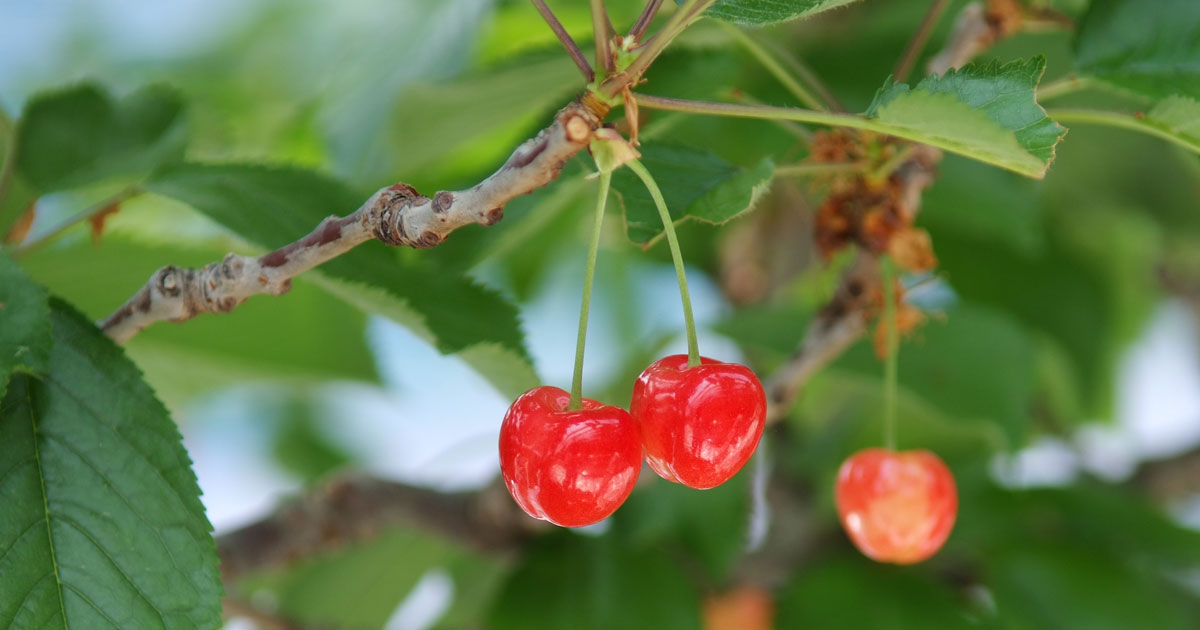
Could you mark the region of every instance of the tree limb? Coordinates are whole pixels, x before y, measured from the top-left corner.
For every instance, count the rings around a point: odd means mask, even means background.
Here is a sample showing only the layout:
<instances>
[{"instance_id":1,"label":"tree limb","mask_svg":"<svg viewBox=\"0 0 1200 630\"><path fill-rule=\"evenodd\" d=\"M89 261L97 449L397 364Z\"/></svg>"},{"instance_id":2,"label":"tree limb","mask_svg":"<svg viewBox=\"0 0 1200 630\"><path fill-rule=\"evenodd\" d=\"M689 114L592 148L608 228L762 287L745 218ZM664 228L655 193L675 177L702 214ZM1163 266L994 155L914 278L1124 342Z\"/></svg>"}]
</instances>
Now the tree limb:
<instances>
[{"instance_id":1,"label":"tree limb","mask_svg":"<svg viewBox=\"0 0 1200 630\"><path fill-rule=\"evenodd\" d=\"M810 325L799 348L791 360L768 381L768 424L783 418L800 392L815 373L839 356L866 332L868 312L872 306L865 297L879 283L874 257L860 252L858 260L842 278L831 301ZM992 0L986 10L979 2L969 4L960 12L945 48L929 61L927 69L932 74L940 74L964 64L1000 39L1016 31L1019 24L1014 25L1010 12L1010 0ZM899 210L912 218L919 212L922 194L936 179L936 167L942 156L942 150L919 144L892 176L900 183Z\"/></svg>"},{"instance_id":2,"label":"tree limb","mask_svg":"<svg viewBox=\"0 0 1200 630\"><path fill-rule=\"evenodd\" d=\"M431 198L420 194L411 186L400 183L378 190L355 212L345 217L328 217L313 232L298 241L258 257L231 254L200 269L184 269L172 265L158 269L138 292L99 325L116 342L123 343L156 321L184 321L203 313L227 313L250 297L260 294L280 295L288 291L293 277L340 255L365 242L377 239L389 245L428 248L441 243L452 231L469 224L492 225L502 218L504 205L513 198L541 187L557 178L565 162L587 146L608 108L587 95L559 111L551 125L519 146L498 171L468 190L438 192Z\"/></svg>"},{"instance_id":3,"label":"tree limb","mask_svg":"<svg viewBox=\"0 0 1200 630\"><path fill-rule=\"evenodd\" d=\"M335 479L314 491L280 507L264 519L216 538L224 582L229 584L254 571L285 566L305 558L371 539L390 528L413 527L436 534L473 549L491 554L507 554L519 549L524 540L548 525L527 516L512 502L502 484L495 484L476 492L447 493L364 476L349 475Z\"/></svg>"}]
</instances>

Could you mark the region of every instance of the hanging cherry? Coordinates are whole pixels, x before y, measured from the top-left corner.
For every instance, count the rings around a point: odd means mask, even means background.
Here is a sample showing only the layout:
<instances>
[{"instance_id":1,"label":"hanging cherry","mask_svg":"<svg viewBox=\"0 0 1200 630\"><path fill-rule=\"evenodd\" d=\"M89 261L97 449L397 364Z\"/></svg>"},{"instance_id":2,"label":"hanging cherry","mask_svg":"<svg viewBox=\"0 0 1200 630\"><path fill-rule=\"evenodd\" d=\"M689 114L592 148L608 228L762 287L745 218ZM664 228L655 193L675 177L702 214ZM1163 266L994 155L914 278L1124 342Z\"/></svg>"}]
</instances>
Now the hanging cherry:
<instances>
[{"instance_id":1,"label":"hanging cherry","mask_svg":"<svg viewBox=\"0 0 1200 630\"><path fill-rule=\"evenodd\" d=\"M508 490L521 508L531 516L565 527L579 527L597 522L612 514L632 492L639 476L642 452L635 423L625 410L583 397L580 409L569 409L570 395L559 387L543 386L527 391L512 404L501 426L499 445L501 471Z\"/></svg>"},{"instance_id":2,"label":"hanging cherry","mask_svg":"<svg viewBox=\"0 0 1200 630\"><path fill-rule=\"evenodd\" d=\"M880 448L871 448L857 452L843 463L837 477L835 498L841 523L856 547L869 557L881 562L910 564L926 560L944 545L955 523L958 504L956 487L952 473L939 457L926 450L897 452Z\"/></svg>"}]
</instances>

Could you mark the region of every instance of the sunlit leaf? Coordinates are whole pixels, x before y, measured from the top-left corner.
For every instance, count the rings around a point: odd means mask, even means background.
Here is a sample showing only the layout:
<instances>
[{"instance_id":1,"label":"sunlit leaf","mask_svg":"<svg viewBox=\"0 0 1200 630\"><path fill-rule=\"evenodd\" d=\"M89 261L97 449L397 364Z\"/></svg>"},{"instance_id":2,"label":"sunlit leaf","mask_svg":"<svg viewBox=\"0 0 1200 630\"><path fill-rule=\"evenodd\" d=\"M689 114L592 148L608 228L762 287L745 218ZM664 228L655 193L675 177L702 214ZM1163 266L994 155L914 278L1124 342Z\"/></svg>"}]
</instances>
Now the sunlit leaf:
<instances>
[{"instance_id":1,"label":"sunlit leaf","mask_svg":"<svg viewBox=\"0 0 1200 630\"><path fill-rule=\"evenodd\" d=\"M42 193L66 189L114 178L135 182L158 166L181 159L187 139L187 128L182 100L174 91L160 86L144 87L118 100L95 84L82 84L64 90L36 95L26 106L19 121L18 134L20 143L17 160L18 171L31 186Z\"/></svg>"},{"instance_id":2,"label":"sunlit leaf","mask_svg":"<svg viewBox=\"0 0 1200 630\"><path fill-rule=\"evenodd\" d=\"M774 165L768 157L749 169L737 167L706 151L680 146L661 144L647 144L642 150L642 162L656 180L676 224L691 219L719 225L737 217L752 209L769 184L774 172ZM627 236L636 243L649 247L664 235L659 213L647 189L638 177L626 168L614 173L613 187L624 209Z\"/></svg>"},{"instance_id":3,"label":"sunlit leaf","mask_svg":"<svg viewBox=\"0 0 1200 630\"><path fill-rule=\"evenodd\" d=\"M1077 64L1081 73L1092 76L1119 88L1154 99L1160 99L1177 94L1200 100L1200 4L1192 0L1093 0L1087 13L1080 19L1075 42Z\"/></svg>"},{"instance_id":4,"label":"sunlit leaf","mask_svg":"<svg viewBox=\"0 0 1200 630\"><path fill-rule=\"evenodd\" d=\"M1064 129L1046 116L1046 112L1035 101L1035 89L1045 69L1045 58L1040 57L1008 63L972 64L924 79L914 87L889 81L880 89L866 114L879 122L877 130L928 144L1032 177L1042 178L1053 159L1055 146L1065 133Z\"/></svg>"}]
</instances>

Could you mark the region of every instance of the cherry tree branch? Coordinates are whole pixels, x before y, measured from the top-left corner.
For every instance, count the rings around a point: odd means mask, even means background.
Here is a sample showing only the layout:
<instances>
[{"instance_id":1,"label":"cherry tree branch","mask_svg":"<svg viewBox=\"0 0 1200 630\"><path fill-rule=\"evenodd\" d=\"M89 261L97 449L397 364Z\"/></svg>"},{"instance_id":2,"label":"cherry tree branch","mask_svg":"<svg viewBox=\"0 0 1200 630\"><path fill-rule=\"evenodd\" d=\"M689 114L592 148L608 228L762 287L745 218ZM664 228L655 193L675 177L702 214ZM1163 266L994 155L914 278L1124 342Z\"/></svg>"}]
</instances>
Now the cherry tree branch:
<instances>
[{"instance_id":1,"label":"cherry tree branch","mask_svg":"<svg viewBox=\"0 0 1200 630\"><path fill-rule=\"evenodd\" d=\"M184 321L202 313L227 313L252 296L261 294L280 295L288 291L293 277L338 256L363 243L377 239L389 245L428 248L441 243L452 231L469 224L492 225L501 219L506 202L548 184L557 177L566 161L587 146L608 108L588 96L561 109L550 126L519 146L497 171L474 187L458 191L440 191L428 198L407 184L399 183L375 192L356 212L344 217L329 217L305 238L258 257L231 254L198 270L168 266L158 269L138 292L99 325L106 334L121 344L157 321Z\"/></svg>"},{"instance_id":2,"label":"cherry tree branch","mask_svg":"<svg viewBox=\"0 0 1200 630\"><path fill-rule=\"evenodd\" d=\"M229 584L255 571L286 566L299 560L372 539L388 529L399 527L417 528L485 553L503 555L517 551L528 537L549 526L524 514L511 499L502 484L494 484L476 492L446 493L366 476L344 476L330 482L314 491L280 507L263 519L216 538L224 581Z\"/></svg>"},{"instance_id":3,"label":"cherry tree branch","mask_svg":"<svg viewBox=\"0 0 1200 630\"><path fill-rule=\"evenodd\" d=\"M874 257L860 252L858 260L841 279L832 299L810 325L799 348L790 360L767 382L768 408L768 423L774 423L784 417L792 404L813 375L838 357L866 333L868 313L872 307L865 296L879 283ZM927 70L932 74L941 74L953 67L961 66L1003 37L1015 32L1016 28L1010 20L986 10L982 4L976 2L963 7L945 47L928 62ZM920 210L921 195L936 179L936 167L943 153L934 147L918 145L905 162L899 165L893 175L900 184L899 209L908 216L915 216ZM1007 0L995 2L1007 9Z\"/></svg>"}]
</instances>

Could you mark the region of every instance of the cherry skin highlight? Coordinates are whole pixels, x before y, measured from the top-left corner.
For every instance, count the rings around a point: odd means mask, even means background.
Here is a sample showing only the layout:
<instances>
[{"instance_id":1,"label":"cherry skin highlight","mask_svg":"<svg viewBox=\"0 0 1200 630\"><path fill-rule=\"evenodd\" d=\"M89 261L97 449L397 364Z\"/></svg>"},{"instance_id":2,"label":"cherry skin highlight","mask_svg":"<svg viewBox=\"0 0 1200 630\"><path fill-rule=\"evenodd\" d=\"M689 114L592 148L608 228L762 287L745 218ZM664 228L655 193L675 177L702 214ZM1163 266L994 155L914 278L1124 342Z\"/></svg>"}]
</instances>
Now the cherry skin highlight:
<instances>
[{"instance_id":1,"label":"cherry skin highlight","mask_svg":"<svg viewBox=\"0 0 1200 630\"><path fill-rule=\"evenodd\" d=\"M509 492L520 507L531 516L565 527L579 527L595 523L612 514L626 499L634 488L640 471L642 451L635 424L627 410L583 398L581 410L568 410L570 395L560 388L543 386L529 390L511 405L502 423L499 442L501 472Z\"/></svg>"},{"instance_id":2,"label":"cherry skin highlight","mask_svg":"<svg viewBox=\"0 0 1200 630\"><path fill-rule=\"evenodd\" d=\"M842 463L836 482L836 503L842 525L857 548L875 561L899 564L911 564L923 561L938 551L946 541L954 525L958 507L957 491L952 473L938 456L926 450L897 452L880 448L861 450Z\"/></svg>"},{"instance_id":3,"label":"cherry skin highlight","mask_svg":"<svg viewBox=\"0 0 1200 630\"><path fill-rule=\"evenodd\" d=\"M712 488L730 479L743 467L756 450L765 426L766 408L765 392L757 376L745 366L701 358L701 365L689 368L687 355L672 355L657 361L644 370L635 383L630 410L637 423L648 465L664 479L698 489Z\"/></svg>"}]
</instances>

